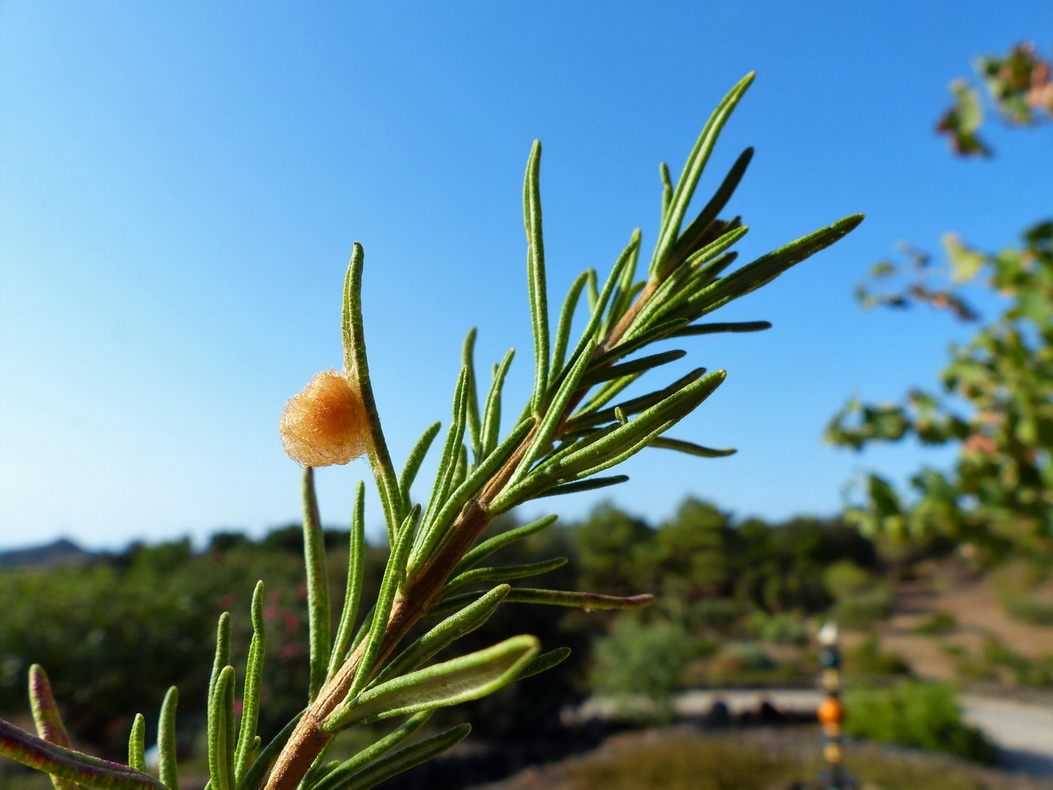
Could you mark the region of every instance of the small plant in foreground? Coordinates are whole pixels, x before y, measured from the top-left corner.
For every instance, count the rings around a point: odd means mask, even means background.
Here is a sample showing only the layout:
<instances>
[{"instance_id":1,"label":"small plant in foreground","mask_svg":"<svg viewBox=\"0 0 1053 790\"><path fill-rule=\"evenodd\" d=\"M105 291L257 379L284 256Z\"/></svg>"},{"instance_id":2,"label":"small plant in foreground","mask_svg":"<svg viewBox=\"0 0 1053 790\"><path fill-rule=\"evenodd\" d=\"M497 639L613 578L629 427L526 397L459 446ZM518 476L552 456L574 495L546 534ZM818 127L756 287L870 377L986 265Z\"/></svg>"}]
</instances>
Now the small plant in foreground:
<instances>
[{"instance_id":1,"label":"small plant in foreground","mask_svg":"<svg viewBox=\"0 0 1053 790\"><path fill-rule=\"evenodd\" d=\"M258 583L252 606L253 635L240 696L231 660L231 617L221 615L208 698L207 742L210 790L330 790L367 788L449 749L468 734L467 724L412 741L437 708L483 697L513 681L543 671L565 658L565 648L542 653L534 635L516 635L488 648L436 662L441 651L482 624L502 605L528 603L596 609L640 607L651 602L650 595L609 596L509 584L560 567L562 558L510 566L483 563L503 546L552 525L556 516L486 538L484 534L494 518L529 500L619 484L626 476L601 474L648 446L709 458L730 454L666 435L723 383L725 372L700 369L626 399L625 390L651 371L686 355L681 349L639 353L662 341L725 332L749 332L768 328L768 322L699 322L713 311L764 284L849 233L863 218L850 216L728 272L737 255L729 248L748 231L739 218L720 219L751 158L751 148L743 152L702 210L684 226L691 198L722 127L753 79L750 73L727 94L703 129L676 184L663 164L661 225L653 255L642 279L636 277L641 235L636 230L605 280L590 269L574 280L552 331L548 307L539 187L540 145L535 143L528 161L524 190L530 308L534 345L534 386L502 436L502 392L513 351L494 367L491 383L482 397L473 359L474 329L468 334L436 477L427 503L417 502L410 491L422 462L441 427L430 425L398 473L389 454L370 381L362 316L361 283L365 253L356 243L345 281L343 304L344 370L319 374L281 416L286 451L303 465L304 549L309 605L310 680L303 710L266 744L257 733L264 653L263 583ZM38 737L0 721L0 753L51 774L58 790L78 785L112 788L178 787L173 729L177 694L171 688L162 707L158 738L159 778L146 772L144 717L137 716L130 736L128 765L101 761L72 749L42 668L32 668L30 694ZM384 514L390 551L380 588L368 598L363 583L364 485L358 484L352 521L346 591L335 632L331 630L331 605L312 465L346 463L361 452L369 459ZM340 732L390 718L402 723L346 761L326 763L325 754ZM571 343L571 328L583 294L586 301L584 331Z\"/></svg>"}]
</instances>

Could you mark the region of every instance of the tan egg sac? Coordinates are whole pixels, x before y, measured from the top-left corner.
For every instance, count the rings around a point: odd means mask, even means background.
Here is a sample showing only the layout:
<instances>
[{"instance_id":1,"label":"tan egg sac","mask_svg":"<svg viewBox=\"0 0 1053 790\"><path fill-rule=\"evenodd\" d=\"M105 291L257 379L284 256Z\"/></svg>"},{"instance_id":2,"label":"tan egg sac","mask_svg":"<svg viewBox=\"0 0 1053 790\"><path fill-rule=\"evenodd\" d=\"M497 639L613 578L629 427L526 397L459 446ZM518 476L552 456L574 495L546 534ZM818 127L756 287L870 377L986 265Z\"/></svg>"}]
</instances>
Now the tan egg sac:
<instances>
[{"instance_id":1,"label":"tan egg sac","mask_svg":"<svg viewBox=\"0 0 1053 790\"><path fill-rule=\"evenodd\" d=\"M281 414L280 429L284 449L293 460L306 467L319 467L347 463L367 452L369 434L366 414L360 394L343 374L331 370L318 373L301 392L287 401Z\"/></svg>"}]
</instances>

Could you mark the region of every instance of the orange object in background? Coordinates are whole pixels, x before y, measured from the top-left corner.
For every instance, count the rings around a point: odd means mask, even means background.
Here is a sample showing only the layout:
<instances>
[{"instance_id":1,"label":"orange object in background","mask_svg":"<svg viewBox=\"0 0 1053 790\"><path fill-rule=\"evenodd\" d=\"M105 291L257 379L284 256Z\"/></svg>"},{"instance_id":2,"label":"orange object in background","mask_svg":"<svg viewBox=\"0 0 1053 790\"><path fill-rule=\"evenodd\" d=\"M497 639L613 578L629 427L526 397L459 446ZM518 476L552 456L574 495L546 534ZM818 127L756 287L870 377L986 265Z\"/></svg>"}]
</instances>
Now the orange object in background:
<instances>
[{"instance_id":1,"label":"orange object in background","mask_svg":"<svg viewBox=\"0 0 1053 790\"><path fill-rule=\"evenodd\" d=\"M819 721L824 724L834 724L842 722L844 717L844 711L841 702L835 698L826 698L819 706L817 712Z\"/></svg>"}]
</instances>

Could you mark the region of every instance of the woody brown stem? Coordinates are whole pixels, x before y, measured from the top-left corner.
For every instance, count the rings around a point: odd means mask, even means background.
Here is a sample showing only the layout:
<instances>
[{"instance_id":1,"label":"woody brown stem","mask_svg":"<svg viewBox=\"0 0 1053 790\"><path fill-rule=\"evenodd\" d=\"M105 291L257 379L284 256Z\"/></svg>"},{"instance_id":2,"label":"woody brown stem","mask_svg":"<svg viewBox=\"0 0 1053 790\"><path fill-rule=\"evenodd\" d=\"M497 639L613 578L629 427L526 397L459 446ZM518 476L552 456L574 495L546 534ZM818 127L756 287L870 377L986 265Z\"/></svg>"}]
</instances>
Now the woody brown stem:
<instances>
[{"instance_id":1,"label":"woody brown stem","mask_svg":"<svg viewBox=\"0 0 1053 790\"><path fill-rule=\"evenodd\" d=\"M388 619L376 665L380 665L405 637L410 630L428 611L455 566L489 524L493 517L478 499L467 504L451 529L450 538L443 543L434 559L411 584L404 594L397 597ZM266 785L266 790L294 790L306 774L315 760L334 735L323 729L323 722L347 696L359 668L364 645L360 644L323 688L303 716L277 759Z\"/></svg>"}]
</instances>

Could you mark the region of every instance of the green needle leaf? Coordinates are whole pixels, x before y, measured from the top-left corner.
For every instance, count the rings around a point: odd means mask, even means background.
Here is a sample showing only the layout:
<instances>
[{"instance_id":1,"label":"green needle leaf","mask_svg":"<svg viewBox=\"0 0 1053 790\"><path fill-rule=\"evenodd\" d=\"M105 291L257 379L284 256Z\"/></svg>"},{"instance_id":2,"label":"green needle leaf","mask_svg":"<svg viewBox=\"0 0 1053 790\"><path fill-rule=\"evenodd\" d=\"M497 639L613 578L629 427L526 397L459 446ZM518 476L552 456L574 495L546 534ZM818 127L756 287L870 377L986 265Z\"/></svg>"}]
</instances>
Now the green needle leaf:
<instances>
[{"instance_id":1,"label":"green needle leaf","mask_svg":"<svg viewBox=\"0 0 1053 790\"><path fill-rule=\"evenodd\" d=\"M747 148L737 159L718 189L697 217L678 239L670 255L669 266L671 270L685 261L696 249L708 243L707 237L713 233L712 226L730 199L741 180L752 158L754 152L752 148Z\"/></svg>"},{"instance_id":2,"label":"green needle leaf","mask_svg":"<svg viewBox=\"0 0 1053 790\"><path fill-rule=\"evenodd\" d=\"M591 593L529 588L513 588L505 600L509 603L522 603L539 604L578 608L588 611L629 609L640 608L652 604L655 599L653 595L647 594L628 596L614 596Z\"/></svg>"},{"instance_id":3,"label":"green needle leaf","mask_svg":"<svg viewBox=\"0 0 1053 790\"><path fill-rule=\"evenodd\" d=\"M594 345L590 342L578 349L572 365L560 384L535 432L530 445L511 480L511 484L526 474L533 465L548 449L564 417L564 413L577 391L591 360Z\"/></svg>"},{"instance_id":4,"label":"green needle leaf","mask_svg":"<svg viewBox=\"0 0 1053 790\"><path fill-rule=\"evenodd\" d=\"M345 659L350 645L363 595L366 550L364 508L365 488L360 480L357 485L352 515L349 544L348 570L346 581L344 602L328 666L327 679L335 674Z\"/></svg>"},{"instance_id":5,"label":"green needle leaf","mask_svg":"<svg viewBox=\"0 0 1053 790\"><path fill-rule=\"evenodd\" d=\"M478 463L482 457L480 417L474 361L474 348L477 331L474 326L466 336L462 351L462 367L467 368L469 372L466 411L467 425L469 440L475 462Z\"/></svg>"},{"instance_id":6,"label":"green needle leaf","mask_svg":"<svg viewBox=\"0 0 1053 790\"><path fill-rule=\"evenodd\" d=\"M476 468L468 478L463 481L442 506L424 532L423 536L417 541L410 559L410 568L415 571L428 561L433 551L445 536L451 523L465 506L506 462L513 452L527 436L531 428L531 420L525 420L491 453Z\"/></svg>"},{"instance_id":7,"label":"green needle leaf","mask_svg":"<svg viewBox=\"0 0 1053 790\"><path fill-rule=\"evenodd\" d=\"M735 454L737 451L734 449L713 449L686 441L664 437L659 437L651 442L652 447L674 450L694 456L710 458L725 457Z\"/></svg>"},{"instance_id":8,"label":"green needle leaf","mask_svg":"<svg viewBox=\"0 0 1053 790\"><path fill-rule=\"evenodd\" d=\"M712 284L693 296L689 302L694 313L698 315L709 312L766 284L790 268L839 240L856 228L863 221L863 214L846 217L825 228L820 229L761 257Z\"/></svg>"},{"instance_id":9,"label":"green needle leaf","mask_svg":"<svg viewBox=\"0 0 1053 790\"><path fill-rule=\"evenodd\" d=\"M448 645L483 625L496 610L502 600L511 588L505 583L494 588L460 610L442 621L408 647L377 676L374 684L385 682L402 674L416 669Z\"/></svg>"},{"instance_id":10,"label":"green needle leaf","mask_svg":"<svg viewBox=\"0 0 1053 790\"><path fill-rule=\"evenodd\" d=\"M38 735L46 741L62 747L71 748L72 744L64 725L47 676L43 668L38 664L33 664L29 671L29 692L32 714ZM51 775L51 781L56 790L75 790L76 785L55 775Z\"/></svg>"},{"instance_id":11,"label":"green needle leaf","mask_svg":"<svg viewBox=\"0 0 1053 790\"><path fill-rule=\"evenodd\" d=\"M506 640L490 648L478 651L416 671L371 688L357 697L338 706L323 724L324 729L333 732L349 725L453 705L485 696L512 681L539 651L539 642L535 636L521 635Z\"/></svg>"},{"instance_id":12,"label":"green needle leaf","mask_svg":"<svg viewBox=\"0 0 1053 790\"><path fill-rule=\"evenodd\" d=\"M223 668L217 678L209 701L207 727L208 747L209 783L211 790L234 790L233 764L233 756L235 735L233 726L235 673L234 668L229 665Z\"/></svg>"},{"instance_id":13,"label":"green needle leaf","mask_svg":"<svg viewBox=\"0 0 1053 790\"><path fill-rule=\"evenodd\" d=\"M693 253L681 267L672 272L659 287L652 298L636 317L627 333L629 338L646 331L657 322L683 316L682 306L690 301L691 296L699 290L702 283L708 283L712 276L710 270L702 265L718 257L748 232L748 227L732 223L715 239L709 244ZM697 316L690 315L685 316L690 320Z\"/></svg>"},{"instance_id":14,"label":"green needle leaf","mask_svg":"<svg viewBox=\"0 0 1053 790\"><path fill-rule=\"evenodd\" d=\"M588 279L588 272L582 272L576 279L569 290L561 311L555 339L551 370L556 371L561 371L564 365L566 351L572 326L574 314L576 313L581 294Z\"/></svg>"},{"instance_id":15,"label":"green needle leaf","mask_svg":"<svg viewBox=\"0 0 1053 790\"><path fill-rule=\"evenodd\" d=\"M390 733L376 741L369 746L338 766L323 779L313 786L311 790L337 790L348 785L352 776L418 731L433 715L435 711L426 711L415 715ZM356 782L353 787L363 786Z\"/></svg>"},{"instance_id":16,"label":"green needle leaf","mask_svg":"<svg viewBox=\"0 0 1053 790\"><path fill-rule=\"evenodd\" d=\"M629 481L629 476L625 475L604 476L557 485L537 494L533 498L551 497L608 487Z\"/></svg>"},{"instance_id":17,"label":"green needle leaf","mask_svg":"<svg viewBox=\"0 0 1053 790\"><path fill-rule=\"evenodd\" d=\"M407 511L411 502L410 490L415 480L420 467L435 437L441 428L441 422L435 422L426 429L408 456L405 466L399 480L399 485Z\"/></svg>"},{"instance_id":18,"label":"green needle leaf","mask_svg":"<svg viewBox=\"0 0 1053 790\"><path fill-rule=\"evenodd\" d=\"M173 686L168 689L162 704L159 718L157 744L158 748L158 765L160 782L171 790L179 790L177 757L176 748L175 718L178 701L177 687Z\"/></svg>"},{"instance_id":19,"label":"green needle leaf","mask_svg":"<svg viewBox=\"0 0 1053 790\"><path fill-rule=\"evenodd\" d=\"M669 270L669 261L680 232L682 221L708 158L724 125L739 101L756 76L751 72L732 88L720 103L707 122L686 162L671 199L669 210L664 219L650 269L651 279L660 281Z\"/></svg>"},{"instance_id":20,"label":"green needle leaf","mask_svg":"<svg viewBox=\"0 0 1053 790\"><path fill-rule=\"evenodd\" d=\"M369 457L385 512L389 541L393 542L393 533L403 519L408 506L404 507L399 491L398 482L383 433L370 379L366 350L361 298L362 276L364 264L364 251L359 243L355 242L345 281L343 315L342 319L345 371L352 374L360 393L367 416L371 439Z\"/></svg>"},{"instance_id":21,"label":"green needle leaf","mask_svg":"<svg viewBox=\"0 0 1053 790\"><path fill-rule=\"evenodd\" d=\"M753 321L749 322L731 322L699 324L687 326L674 331L671 336L676 337L692 336L719 333L741 333L763 331L771 328L772 324L767 321Z\"/></svg>"},{"instance_id":22,"label":"green needle leaf","mask_svg":"<svg viewBox=\"0 0 1053 790\"><path fill-rule=\"evenodd\" d=\"M409 553L420 517L420 505L413 508L406 518L397 534L397 540L391 549L377 598L358 669L347 697L352 699L366 684L373 671L373 665L378 656L387 622L395 596L405 577Z\"/></svg>"},{"instance_id":23,"label":"green needle leaf","mask_svg":"<svg viewBox=\"0 0 1053 790\"><path fill-rule=\"evenodd\" d=\"M465 555L455 569L453 573L458 574L471 567L505 546L543 530L555 522L559 518L555 515L549 515L529 524L512 529L489 538L479 544Z\"/></svg>"},{"instance_id":24,"label":"green needle leaf","mask_svg":"<svg viewBox=\"0 0 1053 790\"><path fill-rule=\"evenodd\" d=\"M208 695L208 705L211 706L213 698L216 692L216 686L219 677L224 668L230 664L230 645L231 637L229 612L223 612L218 619L216 646L213 668L210 680Z\"/></svg>"},{"instance_id":25,"label":"green needle leaf","mask_svg":"<svg viewBox=\"0 0 1053 790\"><path fill-rule=\"evenodd\" d=\"M325 790L367 790L397 775L434 758L449 750L467 736L471 730L471 725L462 724L403 748L377 761L353 775L341 783Z\"/></svg>"},{"instance_id":26,"label":"green needle leaf","mask_svg":"<svg viewBox=\"0 0 1053 790\"><path fill-rule=\"evenodd\" d=\"M688 320L681 317L657 323L648 329L623 342L596 358L593 362L593 366L597 368L616 362L637 350L645 346L666 338L675 336L675 332L688 324Z\"/></svg>"},{"instance_id":27,"label":"green needle leaf","mask_svg":"<svg viewBox=\"0 0 1053 790\"><path fill-rule=\"evenodd\" d=\"M313 479L314 470L308 467L303 472L303 539L307 592L309 630L310 674L309 701L314 699L325 682L331 650L331 627L330 604L325 556L324 538Z\"/></svg>"},{"instance_id":28,"label":"green needle leaf","mask_svg":"<svg viewBox=\"0 0 1053 790\"><path fill-rule=\"evenodd\" d=\"M141 713L137 713L134 718L129 738L128 752L129 754L128 763L130 767L136 770L145 772L146 768L145 751L145 718Z\"/></svg>"},{"instance_id":29,"label":"green needle leaf","mask_svg":"<svg viewBox=\"0 0 1053 790\"><path fill-rule=\"evenodd\" d=\"M545 481L567 481L568 475L576 473L582 477L609 467L642 448L656 431L660 433L692 411L722 383L726 375L724 371L715 371L687 385L644 411L628 423L614 428L595 440L541 464L530 480L524 480L524 485ZM499 506L495 500L495 508Z\"/></svg>"},{"instance_id":30,"label":"green needle leaf","mask_svg":"<svg viewBox=\"0 0 1053 790\"><path fill-rule=\"evenodd\" d=\"M506 354L500 365L495 367L492 382L484 408L484 415L482 427L482 446L485 454L490 454L497 445L500 430L501 412L501 400L504 381L514 355L514 349L510 349Z\"/></svg>"},{"instance_id":31,"label":"green needle leaf","mask_svg":"<svg viewBox=\"0 0 1053 790\"><path fill-rule=\"evenodd\" d=\"M432 492L427 509L424 514L423 522L425 529L421 531L421 540L427 534L427 526L432 523L435 512L445 501L448 494L455 484L454 479L456 475L458 458L461 451L465 431L469 381L470 374L467 368L462 367L459 374L453 398L453 418L440 459Z\"/></svg>"},{"instance_id":32,"label":"green needle leaf","mask_svg":"<svg viewBox=\"0 0 1053 790\"><path fill-rule=\"evenodd\" d=\"M541 149L540 141L535 140L529 157L524 184L524 217L528 246L528 280L535 354L535 382L531 409L540 414L548 384L548 361L550 357L546 283L539 176Z\"/></svg>"},{"instance_id":33,"label":"green needle leaf","mask_svg":"<svg viewBox=\"0 0 1053 790\"><path fill-rule=\"evenodd\" d=\"M254 590L251 608L251 617L253 632L247 656L241 717L235 753L234 770L235 783L240 782L249 766L256 740L256 731L260 706L260 697L262 686L262 671L266 648L266 637L263 610L264 583L259 581Z\"/></svg>"},{"instance_id":34,"label":"green needle leaf","mask_svg":"<svg viewBox=\"0 0 1053 790\"><path fill-rule=\"evenodd\" d=\"M476 568L467 571L449 580L443 588L444 592L450 592L464 586L481 582L505 582L547 573L568 563L565 556L542 561L505 566Z\"/></svg>"},{"instance_id":35,"label":"green needle leaf","mask_svg":"<svg viewBox=\"0 0 1053 790\"><path fill-rule=\"evenodd\" d=\"M704 368L699 368L682 377L667 387L623 402L617 405L602 410L579 413L574 416L567 426L567 434L592 426L615 420L617 409L627 415L636 414L652 406L700 378L706 372Z\"/></svg>"},{"instance_id":36,"label":"green needle leaf","mask_svg":"<svg viewBox=\"0 0 1053 790\"><path fill-rule=\"evenodd\" d=\"M47 741L33 735L5 721L0 720L0 754L29 767L48 774L75 785L103 790L143 790L148 787L154 790L167 790L164 786L154 777L118 763L102 760Z\"/></svg>"},{"instance_id":37,"label":"green needle leaf","mask_svg":"<svg viewBox=\"0 0 1053 790\"><path fill-rule=\"evenodd\" d=\"M667 163L663 162L659 165L660 173L660 177L663 186L662 197L662 212L663 224L666 220L670 209L673 191L674 190L671 178L671 174Z\"/></svg>"},{"instance_id":38,"label":"green needle leaf","mask_svg":"<svg viewBox=\"0 0 1053 790\"><path fill-rule=\"evenodd\" d=\"M517 680L521 680L538 674L554 667L559 664L572 654L572 650L568 647L561 647L539 655L530 662L521 672Z\"/></svg>"},{"instance_id":39,"label":"green needle leaf","mask_svg":"<svg viewBox=\"0 0 1053 790\"><path fill-rule=\"evenodd\" d=\"M620 364L591 370L582 377L580 384L590 386L606 381L647 371L654 368L677 360L686 356L686 352L682 350L671 350L658 353Z\"/></svg>"}]
</instances>

